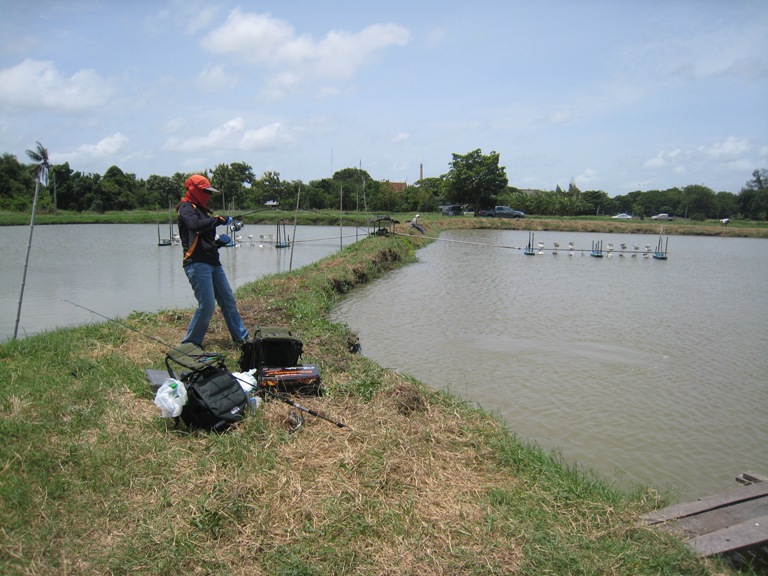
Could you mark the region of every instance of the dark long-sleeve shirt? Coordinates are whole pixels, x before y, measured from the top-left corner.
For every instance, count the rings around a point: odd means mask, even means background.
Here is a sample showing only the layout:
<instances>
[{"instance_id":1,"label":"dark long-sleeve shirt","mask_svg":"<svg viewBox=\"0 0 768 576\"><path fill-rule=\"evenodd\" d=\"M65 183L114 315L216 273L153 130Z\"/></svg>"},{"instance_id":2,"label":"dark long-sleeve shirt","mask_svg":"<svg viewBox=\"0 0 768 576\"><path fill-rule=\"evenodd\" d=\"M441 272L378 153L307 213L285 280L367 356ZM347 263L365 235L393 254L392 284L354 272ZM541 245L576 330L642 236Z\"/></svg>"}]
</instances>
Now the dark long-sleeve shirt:
<instances>
[{"instance_id":1,"label":"dark long-sleeve shirt","mask_svg":"<svg viewBox=\"0 0 768 576\"><path fill-rule=\"evenodd\" d=\"M221 265L219 257L219 245L216 240L216 226L222 222L218 216L214 216L206 209L187 201L183 201L177 206L179 234L184 252L183 262L185 266L194 262L202 262L217 266Z\"/></svg>"}]
</instances>

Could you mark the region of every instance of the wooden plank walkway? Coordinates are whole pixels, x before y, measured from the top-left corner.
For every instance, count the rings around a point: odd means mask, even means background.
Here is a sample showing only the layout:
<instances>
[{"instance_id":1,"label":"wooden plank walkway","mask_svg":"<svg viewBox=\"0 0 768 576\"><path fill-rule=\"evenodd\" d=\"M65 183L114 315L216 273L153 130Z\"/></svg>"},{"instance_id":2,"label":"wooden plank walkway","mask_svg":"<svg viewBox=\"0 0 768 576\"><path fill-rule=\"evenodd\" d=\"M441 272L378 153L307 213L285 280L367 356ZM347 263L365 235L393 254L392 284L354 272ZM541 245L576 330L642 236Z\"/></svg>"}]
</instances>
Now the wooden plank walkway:
<instances>
[{"instance_id":1,"label":"wooden plank walkway","mask_svg":"<svg viewBox=\"0 0 768 576\"><path fill-rule=\"evenodd\" d=\"M768 477L753 473L745 473L736 478L742 486L692 502L678 504L643 515L640 519L644 524L654 526L677 533L701 556L710 556L758 546L768 543Z\"/></svg>"}]
</instances>

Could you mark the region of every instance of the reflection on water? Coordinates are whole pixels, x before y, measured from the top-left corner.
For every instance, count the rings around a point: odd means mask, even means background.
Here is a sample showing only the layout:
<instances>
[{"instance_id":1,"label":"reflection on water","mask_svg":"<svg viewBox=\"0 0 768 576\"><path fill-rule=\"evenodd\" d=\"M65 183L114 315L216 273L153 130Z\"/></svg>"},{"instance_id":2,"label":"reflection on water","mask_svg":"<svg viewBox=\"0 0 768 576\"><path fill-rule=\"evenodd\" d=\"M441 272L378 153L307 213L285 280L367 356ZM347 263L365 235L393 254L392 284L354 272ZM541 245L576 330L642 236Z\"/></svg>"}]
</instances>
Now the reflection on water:
<instances>
[{"instance_id":1,"label":"reflection on water","mask_svg":"<svg viewBox=\"0 0 768 576\"><path fill-rule=\"evenodd\" d=\"M127 315L134 311L150 311L197 306L181 264L182 246L157 246L157 225L88 224L76 225L35 226L22 306L19 337L62 326L98 322L104 320L66 302L71 301L110 317ZM269 242L276 234L276 226L247 225L239 234L244 238L241 247L221 249L220 256L231 284L237 287L263 276L295 269L318 260L363 237L367 231L362 229L315 226L297 226L293 248L275 249ZM13 336L30 227L0 227L2 275L0 279L0 342ZM293 227L285 227L289 236L294 236ZM160 234L168 237L165 225Z\"/></svg>"},{"instance_id":2,"label":"reflection on water","mask_svg":"<svg viewBox=\"0 0 768 576\"><path fill-rule=\"evenodd\" d=\"M768 471L768 242L757 239L671 237L667 262L626 254L598 259L587 254L593 240L632 245L656 244L658 237L537 232L535 240L560 244L560 252L529 256L514 248L526 246L526 231L451 231L418 253L420 261L357 291L342 303L333 316L359 332L364 353L384 366L405 371L435 388L446 389L499 413L515 433L548 448L558 448L567 459L595 469L605 478L626 487L634 482L674 489L682 499L694 498L734 486L733 476L748 470ZM587 253L569 256L564 249L570 241Z\"/></svg>"}]
</instances>

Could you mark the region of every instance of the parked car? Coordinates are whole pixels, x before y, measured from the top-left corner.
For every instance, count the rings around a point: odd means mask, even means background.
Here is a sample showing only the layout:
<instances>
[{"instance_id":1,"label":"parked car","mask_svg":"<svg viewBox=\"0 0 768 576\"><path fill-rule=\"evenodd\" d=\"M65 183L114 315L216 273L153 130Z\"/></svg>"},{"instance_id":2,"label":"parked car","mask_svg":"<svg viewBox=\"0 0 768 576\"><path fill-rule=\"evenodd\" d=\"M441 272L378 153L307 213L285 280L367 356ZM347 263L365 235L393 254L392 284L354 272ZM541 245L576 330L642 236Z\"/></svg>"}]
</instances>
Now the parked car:
<instances>
[{"instance_id":1,"label":"parked car","mask_svg":"<svg viewBox=\"0 0 768 576\"><path fill-rule=\"evenodd\" d=\"M669 215L665 213L661 213L650 217L654 220L670 220L673 219Z\"/></svg>"},{"instance_id":2,"label":"parked car","mask_svg":"<svg viewBox=\"0 0 768 576\"><path fill-rule=\"evenodd\" d=\"M496 206L492 209L488 210L480 210L474 213L476 217L492 217L515 218L524 218L525 214L521 211L515 210L507 206Z\"/></svg>"},{"instance_id":3,"label":"parked car","mask_svg":"<svg viewBox=\"0 0 768 576\"><path fill-rule=\"evenodd\" d=\"M612 217L612 218L617 219L632 219L632 216L626 213L621 213Z\"/></svg>"},{"instance_id":4,"label":"parked car","mask_svg":"<svg viewBox=\"0 0 768 576\"><path fill-rule=\"evenodd\" d=\"M451 205L445 206L442 210L442 215L453 216L458 216L463 214L463 211L460 205Z\"/></svg>"}]
</instances>

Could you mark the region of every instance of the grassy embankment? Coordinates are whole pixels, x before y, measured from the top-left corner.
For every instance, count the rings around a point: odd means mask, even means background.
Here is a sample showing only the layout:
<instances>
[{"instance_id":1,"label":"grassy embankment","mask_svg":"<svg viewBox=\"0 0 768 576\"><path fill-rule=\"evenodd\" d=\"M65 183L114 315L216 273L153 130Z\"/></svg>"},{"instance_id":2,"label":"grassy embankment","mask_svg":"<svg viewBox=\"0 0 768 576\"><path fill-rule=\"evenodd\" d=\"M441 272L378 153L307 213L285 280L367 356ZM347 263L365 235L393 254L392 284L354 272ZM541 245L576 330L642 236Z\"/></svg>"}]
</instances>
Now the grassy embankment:
<instances>
[{"instance_id":1,"label":"grassy embankment","mask_svg":"<svg viewBox=\"0 0 768 576\"><path fill-rule=\"evenodd\" d=\"M268 277L240 288L238 299L246 324L287 324L305 341L305 362L320 366L328 394L301 402L349 424L353 430L340 429L311 416L296 434L288 434L283 423L291 407L272 400L232 432L224 435L184 434L159 416L142 369L163 367L164 346L112 322L56 331L0 345L0 556L0 574L237 574L250 575L547 574L706 575L731 573L724 566L696 558L679 541L636 524L637 515L664 504L657 493L640 488L630 494L616 491L588 472L565 464L558 455L524 443L488 412L347 352L347 329L327 321L328 310L350 289L413 259L424 238L391 237L366 239L318 263L290 273ZM169 310L154 314L136 313L123 320L134 329L170 344L181 340L191 311ZM236 368L236 352L217 313L207 340L208 349L227 351L231 368ZM438 232L440 222L427 223L428 232Z\"/></svg>"},{"instance_id":2,"label":"grassy embankment","mask_svg":"<svg viewBox=\"0 0 768 576\"><path fill-rule=\"evenodd\" d=\"M540 231L560 231L639 234L658 234L661 229L668 235L696 235L768 238L768 222L734 220L727 226L722 226L718 220L697 221L678 219L662 222L649 219L615 220L609 216L557 217L528 217L521 219L475 218L471 216L445 217L438 214L423 214L421 222L433 223L439 228L497 228ZM38 212L35 222L40 225L55 224L91 224L95 223L122 224L159 223L163 234L168 223L168 213L136 210L123 212L85 213L60 211L55 214ZM263 210L242 218L246 224L270 224L282 221L293 223L295 218L298 225L339 225L339 213L332 210L300 211ZM0 226L30 224L30 217L26 214L0 210ZM365 226L375 215L345 211L342 218L343 224ZM414 214L391 214L394 218L406 224Z\"/></svg>"}]
</instances>

